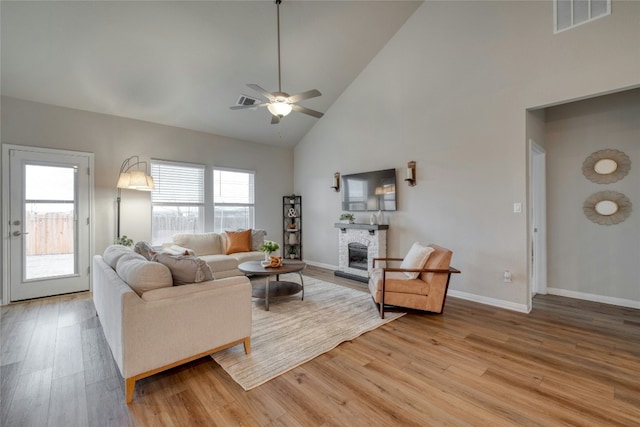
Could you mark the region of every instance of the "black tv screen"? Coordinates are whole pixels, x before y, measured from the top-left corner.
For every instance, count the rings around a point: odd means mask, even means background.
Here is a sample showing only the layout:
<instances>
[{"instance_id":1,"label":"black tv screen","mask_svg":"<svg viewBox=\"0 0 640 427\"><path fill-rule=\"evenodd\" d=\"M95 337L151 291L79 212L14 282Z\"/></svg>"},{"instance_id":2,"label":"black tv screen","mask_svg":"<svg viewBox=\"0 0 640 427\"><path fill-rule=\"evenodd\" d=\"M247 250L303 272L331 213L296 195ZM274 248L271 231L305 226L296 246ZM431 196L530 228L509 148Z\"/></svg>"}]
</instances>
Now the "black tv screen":
<instances>
[{"instance_id":1,"label":"black tv screen","mask_svg":"<svg viewBox=\"0 0 640 427\"><path fill-rule=\"evenodd\" d=\"M378 171L368 172L346 175L342 175L342 210L347 212L354 211L396 211L396 169L387 169Z\"/></svg>"}]
</instances>

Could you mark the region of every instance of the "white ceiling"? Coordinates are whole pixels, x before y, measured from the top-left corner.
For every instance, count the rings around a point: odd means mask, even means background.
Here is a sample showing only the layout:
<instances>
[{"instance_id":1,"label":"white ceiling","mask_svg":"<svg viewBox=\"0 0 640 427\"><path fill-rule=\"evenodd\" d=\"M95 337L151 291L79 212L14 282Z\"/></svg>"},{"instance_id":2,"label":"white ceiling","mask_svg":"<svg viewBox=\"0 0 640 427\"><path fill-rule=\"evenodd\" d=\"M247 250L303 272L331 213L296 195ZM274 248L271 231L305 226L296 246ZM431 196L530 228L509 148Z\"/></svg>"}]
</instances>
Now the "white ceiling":
<instances>
[{"instance_id":1,"label":"white ceiling","mask_svg":"<svg viewBox=\"0 0 640 427\"><path fill-rule=\"evenodd\" d=\"M180 1L98 2L26 1L1 3L1 95L67 107L137 119L211 133L249 141L290 147L297 143L319 119L293 112L278 125L271 125L267 109L229 111L241 94L257 96L246 84L255 83L270 91L277 91L276 7L272 0L237 1ZM284 1L281 7L282 89L291 94L318 88L322 97L301 101L301 105L325 112L418 7L422 1Z\"/></svg>"}]
</instances>

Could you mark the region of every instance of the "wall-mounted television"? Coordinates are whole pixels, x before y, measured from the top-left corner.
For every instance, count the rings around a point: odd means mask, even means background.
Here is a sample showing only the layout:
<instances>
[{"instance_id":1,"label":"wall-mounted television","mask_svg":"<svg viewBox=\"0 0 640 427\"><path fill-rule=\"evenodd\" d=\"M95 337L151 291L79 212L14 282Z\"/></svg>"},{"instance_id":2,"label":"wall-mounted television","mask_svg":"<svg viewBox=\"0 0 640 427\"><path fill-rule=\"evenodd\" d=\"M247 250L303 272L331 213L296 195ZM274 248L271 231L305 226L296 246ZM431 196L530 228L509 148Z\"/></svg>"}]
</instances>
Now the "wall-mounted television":
<instances>
[{"instance_id":1,"label":"wall-mounted television","mask_svg":"<svg viewBox=\"0 0 640 427\"><path fill-rule=\"evenodd\" d=\"M396 169L386 169L377 171L367 172L345 175L342 176L342 210L347 212L368 211L396 211Z\"/></svg>"}]
</instances>

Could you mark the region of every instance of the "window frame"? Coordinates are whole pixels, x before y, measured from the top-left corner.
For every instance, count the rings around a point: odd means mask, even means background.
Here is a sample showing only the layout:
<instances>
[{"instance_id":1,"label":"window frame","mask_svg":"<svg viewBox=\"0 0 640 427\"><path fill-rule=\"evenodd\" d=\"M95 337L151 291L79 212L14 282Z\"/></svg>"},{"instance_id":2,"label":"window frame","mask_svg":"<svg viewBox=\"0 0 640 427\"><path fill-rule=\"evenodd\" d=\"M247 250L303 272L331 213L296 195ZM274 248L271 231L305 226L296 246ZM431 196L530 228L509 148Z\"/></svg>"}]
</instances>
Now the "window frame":
<instances>
[{"instance_id":1,"label":"window frame","mask_svg":"<svg viewBox=\"0 0 640 427\"><path fill-rule=\"evenodd\" d=\"M246 207L251 208L251 218L249 218L248 225L246 228L255 229L255 223L256 209L255 198L256 194L255 189L255 182L256 172L253 170L214 166L211 172L211 177L210 181L212 186L210 193L212 198L211 209L213 218L212 227L213 231L217 233L221 233L225 231L225 227L221 225L221 229L216 229L216 219L215 214L216 206L225 207ZM252 191L251 198L254 202L250 203L217 203L215 195L215 177L216 171L225 172L232 172L248 174L252 176Z\"/></svg>"},{"instance_id":2,"label":"window frame","mask_svg":"<svg viewBox=\"0 0 640 427\"><path fill-rule=\"evenodd\" d=\"M196 232L200 233L211 232L221 233L226 230L216 230L216 218L215 211L216 207L214 181L215 182L215 171L244 173L252 175L252 191L251 198L254 203L217 203L218 206L237 207L246 207L250 208L251 216L249 219L249 228L255 228L256 209L256 205L255 201L256 195L255 187L256 183L256 171L247 169L232 168L202 164L152 158L150 161L150 169L153 173L154 165L161 164L194 168L198 168L203 170L203 181L202 185L203 193L203 203L194 203L182 202L172 203L163 201L159 202L153 202L153 191L151 197L151 208L150 212L151 220L151 238L152 244L157 246L167 242L158 242L154 241L155 232L154 231L154 207L166 206L169 207L197 207L200 209L198 217L198 222L203 224ZM161 180L157 180L155 176L156 185L161 185ZM180 230L175 230L173 234L181 232Z\"/></svg>"}]
</instances>

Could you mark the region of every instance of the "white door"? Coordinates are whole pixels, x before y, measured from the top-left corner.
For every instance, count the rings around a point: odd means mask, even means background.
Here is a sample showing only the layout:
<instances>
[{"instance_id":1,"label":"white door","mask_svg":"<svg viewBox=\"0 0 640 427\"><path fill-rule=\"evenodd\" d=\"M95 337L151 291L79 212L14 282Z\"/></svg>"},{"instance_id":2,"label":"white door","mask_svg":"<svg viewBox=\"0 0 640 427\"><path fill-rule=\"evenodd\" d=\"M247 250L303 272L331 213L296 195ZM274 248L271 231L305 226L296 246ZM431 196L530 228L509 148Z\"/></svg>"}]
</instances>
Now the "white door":
<instances>
[{"instance_id":1,"label":"white door","mask_svg":"<svg viewBox=\"0 0 640 427\"><path fill-rule=\"evenodd\" d=\"M531 281L531 294L534 295L538 293L546 294L547 282L546 284L547 271L546 222L546 162L544 149L531 140L530 143L530 185L531 209L530 216L531 220L530 224L531 228Z\"/></svg>"},{"instance_id":2,"label":"white door","mask_svg":"<svg viewBox=\"0 0 640 427\"><path fill-rule=\"evenodd\" d=\"M89 218L90 210L90 155L83 153L72 153L64 151L24 148L8 149L9 163L9 252L6 258L9 269L10 301L14 301L89 290L90 236Z\"/></svg>"}]
</instances>

